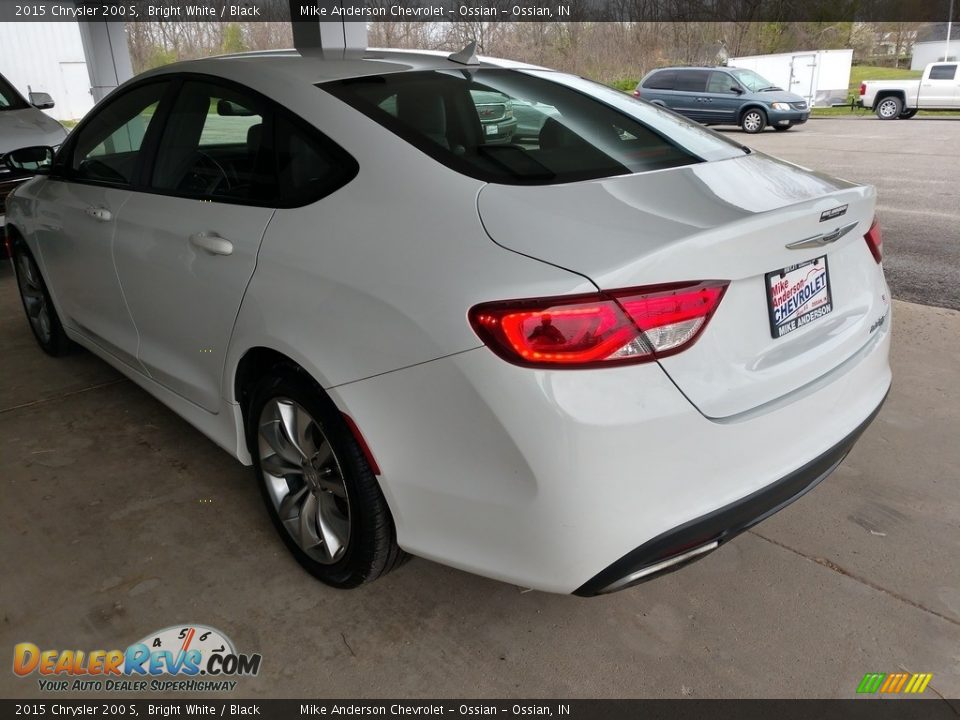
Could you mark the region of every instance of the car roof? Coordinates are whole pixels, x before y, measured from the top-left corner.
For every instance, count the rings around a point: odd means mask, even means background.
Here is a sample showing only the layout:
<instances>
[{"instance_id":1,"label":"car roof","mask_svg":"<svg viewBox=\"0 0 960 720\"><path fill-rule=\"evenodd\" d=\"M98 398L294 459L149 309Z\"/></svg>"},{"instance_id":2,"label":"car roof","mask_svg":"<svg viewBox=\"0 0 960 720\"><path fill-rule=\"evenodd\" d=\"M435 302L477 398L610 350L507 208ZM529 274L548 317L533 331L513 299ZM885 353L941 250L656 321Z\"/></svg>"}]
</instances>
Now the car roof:
<instances>
[{"instance_id":1,"label":"car roof","mask_svg":"<svg viewBox=\"0 0 960 720\"><path fill-rule=\"evenodd\" d=\"M477 65L467 66L450 60L448 52L373 48L361 51L339 51L335 56L325 55L319 50L315 53L302 53L295 49L260 51L232 54L179 62L149 71L145 75L192 72L221 76L255 75L261 78L282 76L285 80L313 84L369 75L426 70L477 68L546 69L538 66L490 57L480 57Z\"/></svg>"},{"instance_id":2,"label":"car roof","mask_svg":"<svg viewBox=\"0 0 960 720\"><path fill-rule=\"evenodd\" d=\"M663 70L668 70L672 71L681 70L704 70L708 71L717 70L729 70L732 68L725 66L668 66L670 67L657 68L650 72L655 72Z\"/></svg>"}]
</instances>

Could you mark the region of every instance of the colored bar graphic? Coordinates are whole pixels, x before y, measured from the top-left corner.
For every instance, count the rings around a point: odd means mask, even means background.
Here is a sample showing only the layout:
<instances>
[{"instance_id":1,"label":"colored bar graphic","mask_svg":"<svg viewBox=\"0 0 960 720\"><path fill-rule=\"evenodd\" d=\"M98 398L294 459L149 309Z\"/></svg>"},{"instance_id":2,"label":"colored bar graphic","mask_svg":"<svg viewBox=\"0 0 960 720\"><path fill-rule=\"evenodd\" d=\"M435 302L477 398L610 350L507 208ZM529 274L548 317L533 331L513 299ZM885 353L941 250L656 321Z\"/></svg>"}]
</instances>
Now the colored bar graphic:
<instances>
[{"instance_id":1,"label":"colored bar graphic","mask_svg":"<svg viewBox=\"0 0 960 720\"><path fill-rule=\"evenodd\" d=\"M891 674L879 673L866 673L856 689L857 693L873 694L877 692L891 694L902 693L918 694L923 692L932 679L932 673L915 673L900 672Z\"/></svg>"}]
</instances>

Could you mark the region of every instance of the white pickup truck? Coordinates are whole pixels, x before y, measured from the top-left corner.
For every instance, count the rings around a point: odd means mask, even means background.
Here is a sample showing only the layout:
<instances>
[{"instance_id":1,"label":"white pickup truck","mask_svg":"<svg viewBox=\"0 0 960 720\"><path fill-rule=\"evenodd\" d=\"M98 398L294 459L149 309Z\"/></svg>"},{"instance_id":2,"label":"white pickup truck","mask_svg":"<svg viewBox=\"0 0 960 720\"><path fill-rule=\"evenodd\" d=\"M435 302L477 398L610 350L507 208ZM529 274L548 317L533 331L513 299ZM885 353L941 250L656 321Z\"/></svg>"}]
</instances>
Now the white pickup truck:
<instances>
[{"instance_id":1,"label":"white pickup truck","mask_svg":"<svg viewBox=\"0 0 960 720\"><path fill-rule=\"evenodd\" d=\"M861 83L859 91L861 106L872 109L880 119L887 120L912 118L919 110L960 110L960 76L957 62L928 63L920 80L866 80Z\"/></svg>"}]
</instances>

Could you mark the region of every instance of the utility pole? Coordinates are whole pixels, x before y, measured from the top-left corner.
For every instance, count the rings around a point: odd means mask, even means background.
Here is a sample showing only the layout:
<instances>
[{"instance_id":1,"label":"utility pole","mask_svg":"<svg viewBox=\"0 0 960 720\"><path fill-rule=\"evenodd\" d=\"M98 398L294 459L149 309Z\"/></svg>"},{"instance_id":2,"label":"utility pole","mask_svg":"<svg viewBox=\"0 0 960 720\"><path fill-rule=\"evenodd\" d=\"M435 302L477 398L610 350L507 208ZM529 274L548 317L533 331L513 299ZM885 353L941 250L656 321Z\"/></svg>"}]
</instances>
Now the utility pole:
<instances>
[{"instance_id":1,"label":"utility pole","mask_svg":"<svg viewBox=\"0 0 960 720\"><path fill-rule=\"evenodd\" d=\"M950 0L948 15L946 38L946 43L944 61L948 60L950 53L950 44L952 23L954 0Z\"/></svg>"}]
</instances>

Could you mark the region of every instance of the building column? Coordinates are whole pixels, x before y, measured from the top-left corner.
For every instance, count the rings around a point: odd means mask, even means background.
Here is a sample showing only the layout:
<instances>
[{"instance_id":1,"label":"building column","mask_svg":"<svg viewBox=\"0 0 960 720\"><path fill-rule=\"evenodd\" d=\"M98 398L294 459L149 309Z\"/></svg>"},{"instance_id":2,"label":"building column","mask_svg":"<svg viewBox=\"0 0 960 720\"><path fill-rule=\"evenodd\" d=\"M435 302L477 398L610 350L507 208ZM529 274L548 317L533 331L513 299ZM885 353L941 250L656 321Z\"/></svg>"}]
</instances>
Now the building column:
<instances>
[{"instance_id":1,"label":"building column","mask_svg":"<svg viewBox=\"0 0 960 720\"><path fill-rule=\"evenodd\" d=\"M300 9L306 5L314 5L319 8L326 8L328 13L333 6L343 7L343 3L338 0L289 0L295 48L303 54L321 54L325 57L340 58L367 48L367 29L366 22L321 21L307 20L301 21L293 19L300 16Z\"/></svg>"},{"instance_id":2,"label":"building column","mask_svg":"<svg viewBox=\"0 0 960 720\"><path fill-rule=\"evenodd\" d=\"M133 71L126 38L124 22L84 22L78 22L94 102L98 102L118 86L133 76Z\"/></svg>"}]
</instances>

